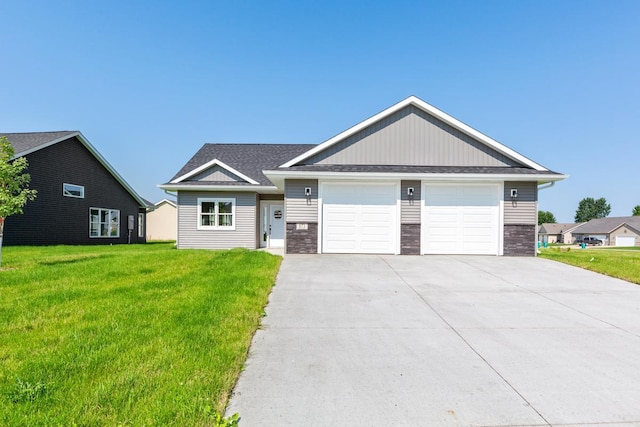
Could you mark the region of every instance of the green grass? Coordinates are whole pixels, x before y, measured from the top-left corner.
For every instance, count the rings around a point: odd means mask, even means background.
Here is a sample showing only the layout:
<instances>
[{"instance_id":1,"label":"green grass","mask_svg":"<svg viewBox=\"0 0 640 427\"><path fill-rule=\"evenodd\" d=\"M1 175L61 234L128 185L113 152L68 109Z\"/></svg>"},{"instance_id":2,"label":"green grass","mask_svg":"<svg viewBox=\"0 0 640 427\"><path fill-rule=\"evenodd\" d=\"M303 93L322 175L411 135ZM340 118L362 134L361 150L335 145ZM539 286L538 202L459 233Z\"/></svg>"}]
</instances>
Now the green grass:
<instances>
[{"instance_id":1,"label":"green grass","mask_svg":"<svg viewBox=\"0 0 640 427\"><path fill-rule=\"evenodd\" d=\"M541 256L546 258L587 269L593 271L639 284L640 284L640 247L628 247L622 248L616 247L581 249L577 246L571 247L569 251L563 252L558 248L553 248L541 249Z\"/></svg>"},{"instance_id":2,"label":"green grass","mask_svg":"<svg viewBox=\"0 0 640 427\"><path fill-rule=\"evenodd\" d=\"M171 243L124 246L56 247L8 247L3 249L3 269L0 276L0 425L27 426L175 425L180 426L213 425L211 410L223 412L232 388L243 366L253 333L259 325L281 258L262 252L242 250L220 251L176 250Z\"/></svg>"}]
</instances>

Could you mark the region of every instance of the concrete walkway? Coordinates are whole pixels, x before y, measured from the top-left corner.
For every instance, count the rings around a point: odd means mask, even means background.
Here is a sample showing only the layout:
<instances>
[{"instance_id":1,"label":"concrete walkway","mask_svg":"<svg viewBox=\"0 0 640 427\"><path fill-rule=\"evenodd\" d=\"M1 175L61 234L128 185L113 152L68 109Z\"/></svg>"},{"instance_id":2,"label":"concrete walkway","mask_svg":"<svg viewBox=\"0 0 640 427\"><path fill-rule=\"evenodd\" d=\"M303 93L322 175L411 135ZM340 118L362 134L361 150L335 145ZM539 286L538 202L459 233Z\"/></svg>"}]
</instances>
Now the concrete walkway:
<instances>
[{"instance_id":1,"label":"concrete walkway","mask_svg":"<svg viewBox=\"0 0 640 427\"><path fill-rule=\"evenodd\" d=\"M247 363L226 413L240 413L242 427L263 426L433 426L448 425L507 426L640 425L640 286L542 259L526 258L442 256L286 255L261 329L255 336Z\"/></svg>"}]
</instances>

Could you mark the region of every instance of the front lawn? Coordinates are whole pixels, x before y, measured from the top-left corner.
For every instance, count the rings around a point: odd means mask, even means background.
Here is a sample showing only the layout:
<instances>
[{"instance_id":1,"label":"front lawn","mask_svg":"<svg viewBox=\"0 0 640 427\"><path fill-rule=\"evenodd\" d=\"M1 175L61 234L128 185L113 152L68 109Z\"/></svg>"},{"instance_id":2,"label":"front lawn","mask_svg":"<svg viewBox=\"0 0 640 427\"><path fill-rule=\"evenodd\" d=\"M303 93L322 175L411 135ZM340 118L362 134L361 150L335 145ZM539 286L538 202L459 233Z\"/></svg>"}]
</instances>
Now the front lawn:
<instances>
[{"instance_id":1,"label":"front lawn","mask_svg":"<svg viewBox=\"0 0 640 427\"><path fill-rule=\"evenodd\" d=\"M559 248L550 248L542 249L540 256L569 264L635 283L640 285L640 251L640 247L620 248L614 247L581 249L577 246L563 248L564 252Z\"/></svg>"},{"instance_id":2,"label":"front lawn","mask_svg":"<svg viewBox=\"0 0 640 427\"><path fill-rule=\"evenodd\" d=\"M219 251L175 250L173 244L162 244L74 247L8 247L3 249L3 269L0 276L0 425L24 426L43 425L157 425L196 426L213 424L212 412L224 410L230 392L243 366L253 333L258 326L281 259L268 253L243 250Z\"/></svg>"}]
</instances>

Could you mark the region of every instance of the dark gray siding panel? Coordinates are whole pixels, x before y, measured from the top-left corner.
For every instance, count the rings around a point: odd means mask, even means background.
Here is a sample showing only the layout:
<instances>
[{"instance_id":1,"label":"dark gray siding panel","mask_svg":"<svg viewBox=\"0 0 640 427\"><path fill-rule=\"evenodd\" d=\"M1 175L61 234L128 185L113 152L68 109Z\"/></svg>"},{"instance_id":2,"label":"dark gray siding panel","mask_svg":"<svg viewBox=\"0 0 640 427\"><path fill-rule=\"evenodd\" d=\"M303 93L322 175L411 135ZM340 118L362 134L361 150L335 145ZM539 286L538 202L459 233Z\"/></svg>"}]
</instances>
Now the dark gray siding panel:
<instances>
[{"instance_id":1,"label":"dark gray siding panel","mask_svg":"<svg viewBox=\"0 0 640 427\"><path fill-rule=\"evenodd\" d=\"M504 224L537 224L537 206L538 188L536 182L504 182ZM510 197L510 190L514 188L518 190L518 196L515 200Z\"/></svg>"},{"instance_id":2,"label":"dark gray siding panel","mask_svg":"<svg viewBox=\"0 0 640 427\"><path fill-rule=\"evenodd\" d=\"M287 179L285 182L285 209L287 222L318 222L318 180L304 180L294 179L296 180ZM304 191L306 187L311 187L311 197L305 196Z\"/></svg>"},{"instance_id":3,"label":"dark gray siding panel","mask_svg":"<svg viewBox=\"0 0 640 427\"><path fill-rule=\"evenodd\" d=\"M131 243L145 242L145 237L138 237L138 213L146 215L137 202L87 149L75 137L34 152L26 156L29 163L28 171L31 176L30 188L38 190L37 199L27 203L23 215L15 215L7 218L5 228L3 243L7 245L49 245L70 244L75 245L98 244L119 244L128 242L128 215L134 215L134 229L131 233ZM89 211L90 207L120 210L120 238L89 238ZM63 183L85 186L85 198L72 198L63 196L62 187Z\"/></svg>"},{"instance_id":4,"label":"dark gray siding panel","mask_svg":"<svg viewBox=\"0 0 640 427\"><path fill-rule=\"evenodd\" d=\"M401 165L463 166L517 166L518 164L512 160L417 108L413 106L409 106L399 111L305 161L304 164L336 164Z\"/></svg>"},{"instance_id":5,"label":"dark gray siding panel","mask_svg":"<svg viewBox=\"0 0 640 427\"><path fill-rule=\"evenodd\" d=\"M179 248L223 249L241 247L252 249L257 247L257 236L256 232L258 215L256 207L257 199L257 193L196 192L179 191L178 196L178 237L177 244ZM235 220L236 230L198 230L197 198L212 198L211 197L236 198L236 216Z\"/></svg>"},{"instance_id":6,"label":"dark gray siding panel","mask_svg":"<svg viewBox=\"0 0 640 427\"><path fill-rule=\"evenodd\" d=\"M421 181L401 181L401 224L420 224L421 220ZM413 197L409 197L408 190L410 187L414 189L414 193Z\"/></svg>"}]
</instances>

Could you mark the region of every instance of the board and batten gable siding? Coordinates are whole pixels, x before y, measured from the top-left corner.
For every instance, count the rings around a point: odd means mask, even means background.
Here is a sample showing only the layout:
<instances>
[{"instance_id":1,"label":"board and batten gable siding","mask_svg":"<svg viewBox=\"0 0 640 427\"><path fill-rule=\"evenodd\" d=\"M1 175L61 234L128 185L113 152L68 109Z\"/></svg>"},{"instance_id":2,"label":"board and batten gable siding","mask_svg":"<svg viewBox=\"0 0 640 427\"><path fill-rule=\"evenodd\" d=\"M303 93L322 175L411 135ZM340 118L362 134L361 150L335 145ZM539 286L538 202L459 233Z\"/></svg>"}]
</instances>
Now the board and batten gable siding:
<instances>
[{"instance_id":1,"label":"board and batten gable siding","mask_svg":"<svg viewBox=\"0 0 640 427\"><path fill-rule=\"evenodd\" d=\"M286 219L287 223L299 222L302 223L318 223L318 180L287 179L285 182L285 205ZM306 187L311 187L311 197L305 196L304 191Z\"/></svg>"},{"instance_id":2,"label":"board and batten gable siding","mask_svg":"<svg viewBox=\"0 0 640 427\"><path fill-rule=\"evenodd\" d=\"M421 220L421 181L411 181L403 180L401 183L401 224L420 224ZM409 197L408 190L411 186L414 190L414 194L413 197Z\"/></svg>"},{"instance_id":3,"label":"board and batten gable siding","mask_svg":"<svg viewBox=\"0 0 640 427\"><path fill-rule=\"evenodd\" d=\"M516 162L414 106L408 106L317 154L301 163L308 164L332 164L401 165L418 166L422 165L441 166L521 166Z\"/></svg>"},{"instance_id":4,"label":"board and batten gable siding","mask_svg":"<svg viewBox=\"0 0 640 427\"><path fill-rule=\"evenodd\" d=\"M202 181L225 182L245 182L245 180L239 177L218 165L213 166L188 179L188 181Z\"/></svg>"},{"instance_id":5,"label":"board and batten gable siding","mask_svg":"<svg viewBox=\"0 0 640 427\"><path fill-rule=\"evenodd\" d=\"M256 235L257 207L257 194L252 192L235 193L225 192L203 192L179 191L177 200L178 206L178 237L177 244L178 248L223 249L241 247L254 250L257 246ZM236 202L235 211L235 230L198 230L198 198L235 198Z\"/></svg>"},{"instance_id":6,"label":"board and batten gable siding","mask_svg":"<svg viewBox=\"0 0 640 427\"><path fill-rule=\"evenodd\" d=\"M506 181L504 184L504 224L537 224L537 212L538 204L537 202L538 192L537 182L514 182ZM511 199L510 190L514 188L518 190L518 197L514 200Z\"/></svg>"}]
</instances>

